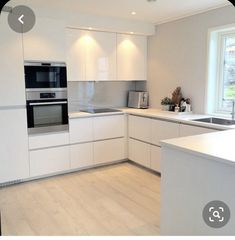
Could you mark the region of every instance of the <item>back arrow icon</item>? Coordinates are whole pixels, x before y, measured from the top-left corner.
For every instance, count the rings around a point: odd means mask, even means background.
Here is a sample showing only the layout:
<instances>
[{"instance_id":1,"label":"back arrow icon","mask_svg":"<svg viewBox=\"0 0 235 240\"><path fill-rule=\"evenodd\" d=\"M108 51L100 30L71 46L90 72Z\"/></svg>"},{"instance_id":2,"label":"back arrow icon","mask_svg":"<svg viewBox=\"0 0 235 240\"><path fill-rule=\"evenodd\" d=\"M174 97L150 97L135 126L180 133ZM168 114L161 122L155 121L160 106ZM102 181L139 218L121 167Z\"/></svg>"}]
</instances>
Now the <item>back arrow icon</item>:
<instances>
[{"instance_id":1,"label":"back arrow icon","mask_svg":"<svg viewBox=\"0 0 235 240\"><path fill-rule=\"evenodd\" d=\"M21 24L23 25L24 23L22 19L24 18L24 15L21 15L18 19Z\"/></svg>"}]
</instances>

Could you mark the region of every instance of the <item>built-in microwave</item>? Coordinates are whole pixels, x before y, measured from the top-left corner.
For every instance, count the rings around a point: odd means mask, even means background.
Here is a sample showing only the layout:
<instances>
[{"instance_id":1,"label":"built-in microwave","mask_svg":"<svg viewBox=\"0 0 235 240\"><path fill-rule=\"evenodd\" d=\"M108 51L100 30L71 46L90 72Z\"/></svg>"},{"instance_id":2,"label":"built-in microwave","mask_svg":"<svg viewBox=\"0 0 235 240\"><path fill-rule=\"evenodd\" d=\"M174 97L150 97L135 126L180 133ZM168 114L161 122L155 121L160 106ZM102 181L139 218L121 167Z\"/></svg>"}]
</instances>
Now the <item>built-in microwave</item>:
<instances>
[{"instance_id":1,"label":"built-in microwave","mask_svg":"<svg viewBox=\"0 0 235 240\"><path fill-rule=\"evenodd\" d=\"M42 89L67 88L67 78L66 67L65 63L56 63L36 62L25 62L24 66L25 76L25 83L27 91L31 89Z\"/></svg>"}]
</instances>

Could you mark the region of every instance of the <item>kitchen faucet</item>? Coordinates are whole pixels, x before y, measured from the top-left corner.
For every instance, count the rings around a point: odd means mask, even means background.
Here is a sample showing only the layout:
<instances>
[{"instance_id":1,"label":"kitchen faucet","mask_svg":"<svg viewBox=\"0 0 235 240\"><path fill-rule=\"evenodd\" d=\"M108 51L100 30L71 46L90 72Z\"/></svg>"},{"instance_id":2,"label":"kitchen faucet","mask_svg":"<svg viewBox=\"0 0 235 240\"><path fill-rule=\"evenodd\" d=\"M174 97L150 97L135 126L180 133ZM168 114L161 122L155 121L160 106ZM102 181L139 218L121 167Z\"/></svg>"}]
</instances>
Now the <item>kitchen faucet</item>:
<instances>
[{"instance_id":1,"label":"kitchen faucet","mask_svg":"<svg viewBox=\"0 0 235 240\"><path fill-rule=\"evenodd\" d=\"M232 111L231 116L232 114L232 120L234 120L235 118L235 99L223 99L223 101L231 101L232 103Z\"/></svg>"}]
</instances>

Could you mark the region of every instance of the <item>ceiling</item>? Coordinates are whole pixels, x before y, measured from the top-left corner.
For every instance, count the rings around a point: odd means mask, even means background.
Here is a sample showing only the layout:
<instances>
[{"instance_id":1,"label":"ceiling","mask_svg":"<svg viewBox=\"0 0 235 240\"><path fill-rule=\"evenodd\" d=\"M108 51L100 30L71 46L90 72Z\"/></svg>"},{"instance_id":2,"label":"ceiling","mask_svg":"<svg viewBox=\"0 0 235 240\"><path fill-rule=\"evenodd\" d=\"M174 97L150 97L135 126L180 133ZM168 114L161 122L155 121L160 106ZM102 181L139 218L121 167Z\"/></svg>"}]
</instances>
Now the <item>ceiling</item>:
<instances>
[{"instance_id":1,"label":"ceiling","mask_svg":"<svg viewBox=\"0 0 235 240\"><path fill-rule=\"evenodd\" d=\"M26 0L32 5L36 7L45 7L51 9L56 9L66 11L112 17L126 19L136 20L151 23L157 24L177 19L216 8L232 4L226 0L159 0L148 2L148 0L52 0L46 1L46 4L43 4L43 0ZM136 15L130 14L135 10Z\"/></svg>"}]
</instances>

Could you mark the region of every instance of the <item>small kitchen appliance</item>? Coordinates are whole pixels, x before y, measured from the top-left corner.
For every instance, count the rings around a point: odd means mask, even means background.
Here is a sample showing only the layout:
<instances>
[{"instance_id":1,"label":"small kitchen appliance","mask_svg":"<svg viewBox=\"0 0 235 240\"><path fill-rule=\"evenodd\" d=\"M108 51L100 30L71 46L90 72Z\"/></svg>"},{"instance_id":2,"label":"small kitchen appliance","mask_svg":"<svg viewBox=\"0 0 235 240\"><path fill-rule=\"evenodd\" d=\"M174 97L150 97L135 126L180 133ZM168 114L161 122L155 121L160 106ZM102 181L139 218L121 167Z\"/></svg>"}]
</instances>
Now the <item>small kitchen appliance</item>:
<instances>
[{"instance_id":1,"label":"small kitchen appliance","mask_svg":"<svg viewBox=\"0 0 235 240\"><path fill-rule=\"evenodd\" d=\"M148 92L144 91L129 91L128 100L128 107L133 108L143 109L147 109L148 107Z\"/></svg>"}]
</instances>

